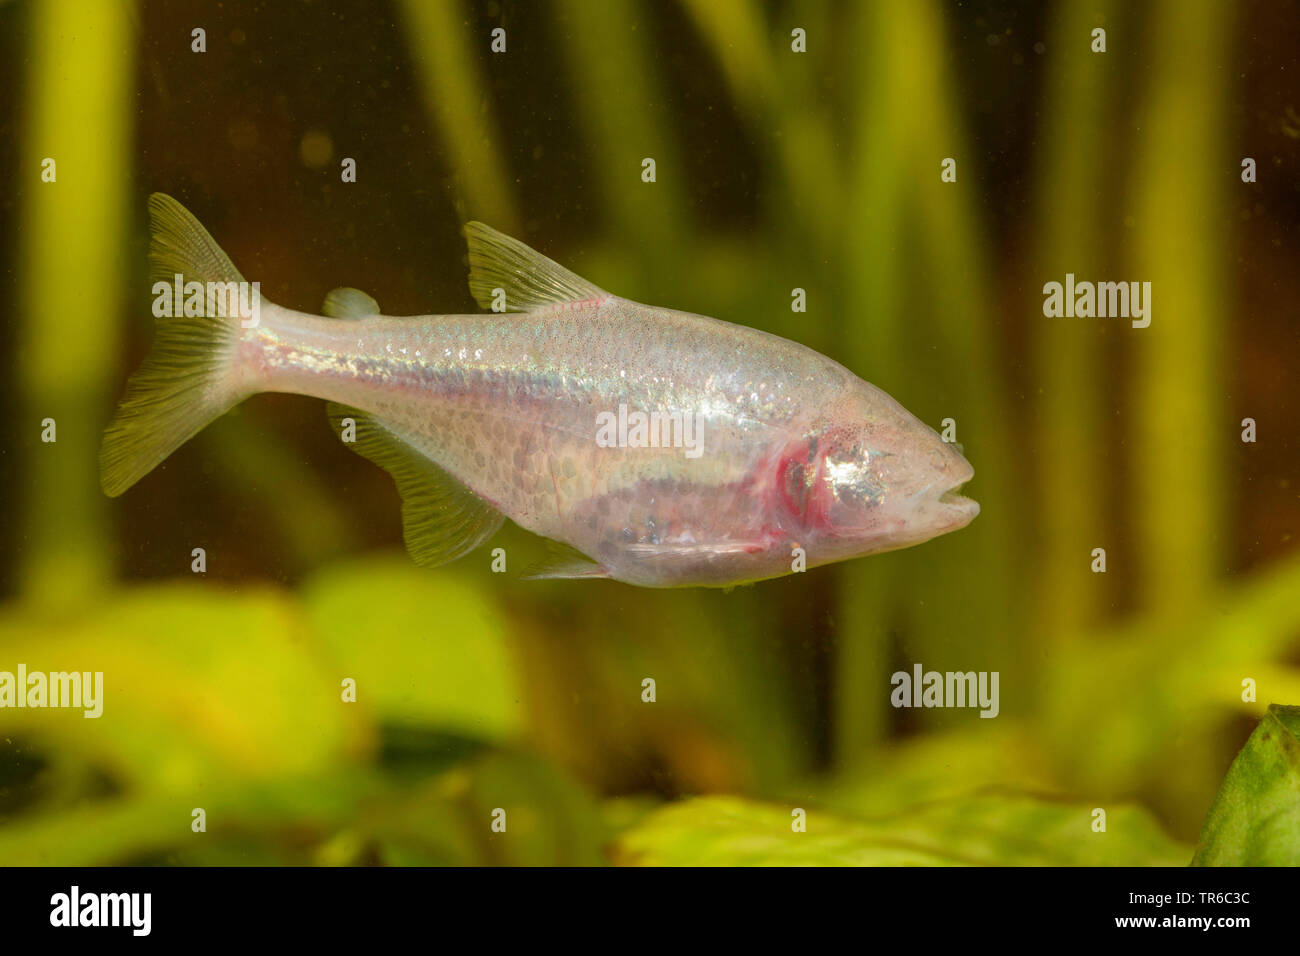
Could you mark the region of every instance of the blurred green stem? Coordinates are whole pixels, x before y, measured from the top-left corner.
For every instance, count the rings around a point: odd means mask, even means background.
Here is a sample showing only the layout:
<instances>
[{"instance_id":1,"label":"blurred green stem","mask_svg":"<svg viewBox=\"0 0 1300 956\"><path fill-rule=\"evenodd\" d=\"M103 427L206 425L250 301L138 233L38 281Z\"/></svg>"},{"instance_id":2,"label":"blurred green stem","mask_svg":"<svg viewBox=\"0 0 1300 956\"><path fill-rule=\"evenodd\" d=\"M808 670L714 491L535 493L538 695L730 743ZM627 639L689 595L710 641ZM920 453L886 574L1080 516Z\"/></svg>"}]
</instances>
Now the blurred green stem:
<instances>
[{"instance_id":1,"label":"blurred green stem","mask_svg":"<svg viewBox=\"0 0 1300 956\"><path fill-rule=\"evenodd\" d=\"M626 241L635 243L652 259L660 263L673 255L675 231L690 223L683 198L685 172L675 139L664 123L664 93L654 81L658 71L648 51L648 24L633 0L604 0L598 3L562 3L556 8L563 11L556 31L566 34L566 50L582 127L590 132L588 150L595 180L600 184L602 204L609 211L614 229ZM652 184L642 181L643 159L655 159L656 180Z\"/></svg>"},{"instance_id":2,"label":"blurred green stem","mask_svg":"<svg viewBox=\"0 0 1300 956\"><path fill-rule=\"evenodd\" d=\"M1089 36L1095 26L1114 27L1114 0L1072 0L1060 7L1048 47L1053 57L1041 113L1045 123L1037 181L1039 242L1026 288L1036 380L1042 386L1038 414L1033 423L1039 482L1037 506L1035 631L1047 640L1069 628L1076 633L1097 621L1098 593L1106 578L1091 573L1090 556L1093 547L1108 547L1119 523L1106 525L1101 499L1107 484L1097 472L1100 449L1106 445L1102 427L1103 405L1110 393L1098 386L1101 379L1099 325L1095 322L1045 318L1036 308L1038 287L1049 281L1064 282L1068 272L1082 280L1099 281L1105 268L1121 268L1121 263L1102 261L1103 215L1110 230L1117 227L1112 213L1121 197L1106 190L1104 166L1108 127L1116 110L1114 61L1090 51Z\"/></svg>"},{"instance_id":3,"label":"blurred green stem","mask_svg":"<svg viewBox=\"0 0 1300 956\"><path fill-rule=\"evenodd\" d=\"M1225 310L1223 231L1228 222L1223 200L1230 185L1240 186L1236 164L1218 144L1224 139L1232 6L1208 0L1165 0L1150 12L1150 48L1145 52L1151 80L1143 115L1135 175L1138 279L1151 282L1153 306L1149 328L1123 330L1134 340L1136 393L1132 471L1136 494L1133 512L1141 543L1141 571L1147 608L1178 611L1190 595L1203 593L1227 560L1221 508L1223 448L1236 434L1238 424L1224 417L1221 319Z\"/></svg>"},{"instance_id":4,"label":"blurred green stem","mask_svg":"<svg viewBox=\"0 0 1300 956\"><path fill-rule=\"evenodd\" d=\"M860 91L852 126L857 132L853 164L846 174L846 222L841 222L844 261L851 264L845 275L843 296L866 321L845 326L856 333L842 343L846 364L865 378L882 369L904 369L900 331L904 247L900 241L905 213L901 185L904 157L890 148L890 135L903 121L903 84L910 71L887 28L889 20L878 9L864 4L858 10L855 32L864 46L853 85ZM840 769L850 767L886 736L891 613L897 605L891 597L897 584L896 563L857 562L840 569L839 640L835 693L835 745ZM869 228L853 227L868 222Z\"/></svg>"},{"instance_id":5,"label":"blurred green stem","mask_svg":"<svg viewBox=\"0 0 1300 956\"><path fill-rule=\"evenodd\" d=\"M419 72L426 101L453 166L458 191L469 207L458 211L467 218L478 218L512 235L519 231L509 187L503 149L495 133L487 103L487 91L468 52L474 43L489 44L490 35L474 36L465 20L463 4L454 1L400 0L400 7L410 31L413 59Z\"/></svg>"},{"instance_id":6,"label":"blurred green stem","mask_svg":"<svg viewBox=\"0 0 1300 956\"><path fill-rule=\"evenodd\" d=\"M988 515L963 534L961 550L932 544L924 559L902 554L846 567L842 573L842 640L837 692L839 757L845 766L883 735L888 705L890 658L889 623L897 620L907 631L906 656L929 666L971 668L969 633L993 637L980 650L986 669L998 670L1011 679L1019 664L1015 641L1021 631L1008 621L1013 602L996 599L1012 592L1010 546L1016 515L1007 483L1010 457L1005 437L1005 404L993 370L1001 363L990 342L988 262L981 253L981 230L971 198L975 173L952 99L958 86L945 69L943 21L933 4L920 2L888 7L863 4L857 28L862 53L854 88L861 92L854 121L857 139L843 219L844 301L867 329L843 344L849 366L923 414L935 428L947 414L956 419L977 467L980 499ZM940 164L945 157L956 157L963 172L955 184L940 181ZM950 374L947 380L932 379L930 354L937 350ZM926 417L926 401L940 413Z\"/></svg>"},{"instance_id":7,"label":"blurred green stem","mask_svg":"<svg viewBox=\"0 0 1300 956\"><path fill-rule=\"evenodd\" d=\"M1017 583L1023 477L1019 476L1003 373L1006 362L998 347L1007 337L1000 319L989 228L979 213L980 169L964 125L960 78L948 68L944 13L936 1L906 4L906 17L891 8L890 19L900 22L895 40L917 77L898 107L907 124L901 138L913 150L908 160L918 247L908 257L907 354L914 382L898 394L937 430L950 417L976 473L971 492L980 501L983 515L957 537L936 542L929 551L906 555L919 569L909 575L913 659L961 669L995 670L1010 684L1022 683L1027 662ZM939 165L944 158L957 159L957 182L943 182Z\"/></svg>"},{"instance_id":8,"label":"blurred green stem","mask_svg":"<svg viewBox=\"0 0 1300 956\"><path fill-rule=\"evenodd\" d=\"M132 270L123 238L127 233L134 37L130 4L47 0L30 8L32 42L27 82L26 133L19 142L22 209L20 364L23 432L31 436L23 483L21 589L33 604L63 609L91 601L112 576L106 525L107 503L98 486L97 453L118 354L118 321L125 278ZM45 419L54 419L56 442L40 441ZM54 161L54 182L42 180L45 160Z\"/></svg>"}]
</instances>

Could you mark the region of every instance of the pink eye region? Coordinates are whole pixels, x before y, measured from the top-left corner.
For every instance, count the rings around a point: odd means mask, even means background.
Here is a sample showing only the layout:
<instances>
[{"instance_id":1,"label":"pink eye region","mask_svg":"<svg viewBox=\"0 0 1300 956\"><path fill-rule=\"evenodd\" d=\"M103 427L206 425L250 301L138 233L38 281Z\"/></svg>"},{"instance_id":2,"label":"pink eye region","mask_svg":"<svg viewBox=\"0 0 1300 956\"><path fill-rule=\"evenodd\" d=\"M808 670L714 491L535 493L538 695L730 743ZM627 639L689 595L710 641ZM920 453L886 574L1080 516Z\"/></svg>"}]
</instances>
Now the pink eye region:
<instances>
[{"instance_id":1,"label":"pink eye region","mask_svg":"<svg viewBox=\"0 0 1300 956\"><path fill-rule=\"evenodd\" d=\"M886 487L881 460L890 456L866 448L862 428L853 426L839 426L789 444L778 458L775 485L784 508L807 531L818 531L839 536L864 530L875 525L878 520L877 507L882 504Z\"/></svg>"},{"instance_id":2,"label":"pink eye region","mask_svg":"<svg viewBox=\"0 0 1300 956\"><path fill-rule=\"evenodd\" d=\"M775 474L776 490L786 510L802 523L806 522L810 504L819 469L819 462L817 454L817 438L801 439L791 443L779 454Z\"/></svg>"},{"instance_id":3,"label":"pink eye region","mask_svg":"<svg viewBox=\"0 0 1300 956\"><path fill-rule=\"evenodd\" d=\"M829 472L836 446L832 435L823 434L794 442L785 449L780 457L777 472L777 489L786 510L808 531L834 531L833 511L838 493L833 476Z\"/></svg>"}]
</instances>

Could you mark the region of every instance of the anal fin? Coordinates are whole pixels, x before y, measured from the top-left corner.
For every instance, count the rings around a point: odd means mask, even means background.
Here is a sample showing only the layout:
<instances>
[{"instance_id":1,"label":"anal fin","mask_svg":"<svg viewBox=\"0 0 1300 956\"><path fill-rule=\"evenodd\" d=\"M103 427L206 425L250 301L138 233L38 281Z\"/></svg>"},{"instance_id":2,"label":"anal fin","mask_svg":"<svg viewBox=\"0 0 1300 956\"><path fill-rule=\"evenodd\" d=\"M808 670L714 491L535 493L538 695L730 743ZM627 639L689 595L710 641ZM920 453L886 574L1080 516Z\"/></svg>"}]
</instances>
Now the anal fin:
<instances>
[{"instance_id":1,"label":"anal fin","mask_svg":"<svg viewBox=\"0 0 1300 956\"><path fill-rule=\"evenodd\" d=\"M403 523L405 544L413 562L424 567L437 567L451 562L475 549L493 535L505 521L503 515L462 483L424 455L394 429L366 412L331 402L326 407L336 434L345 435L345 419L352 419L355 441L344 442L350 449L387 470L394 479L403 502Z\"/></svg>"},{"instance_id":2,"label":"anal fin","mask_svg":"<svg viewBox=\"0 0 1300 956\"><path fill-rule=\"evenodd\" d=\"M611 577L609 571L580 551L566 544L548 539L546 542L549 554L546 558L530 566L522 576L522 580L573 579L594 579Z\"/></svg>"}]
</instances>

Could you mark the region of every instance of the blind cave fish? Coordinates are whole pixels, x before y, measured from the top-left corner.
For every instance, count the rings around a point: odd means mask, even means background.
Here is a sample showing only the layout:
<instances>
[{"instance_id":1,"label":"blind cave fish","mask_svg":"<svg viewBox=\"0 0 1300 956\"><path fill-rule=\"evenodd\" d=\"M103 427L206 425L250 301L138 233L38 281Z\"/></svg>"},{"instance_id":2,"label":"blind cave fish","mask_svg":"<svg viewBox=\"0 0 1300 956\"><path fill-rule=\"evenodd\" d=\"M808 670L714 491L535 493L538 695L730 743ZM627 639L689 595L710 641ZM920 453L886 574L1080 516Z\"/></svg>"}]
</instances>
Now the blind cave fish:
<instances>
[{"instance_id":1,"label":"blind cave fish","mask_svg":"<svg viewBox=\"0 0 1300 956\"><path fill-rule=\"evenodd\" d=\"M453 561L485 543L507 519L554 542L550 561L533 569L530 578L608 578L647 587L730 586L922 542L970 523L980 506L957 492L974 474L962 454L880 389L807 347L761 331L704 316L638 303L610 294L515 240L475 221L466 225L471 293L487 314L385 317L369 295L348 287L329 292L321 316L295 311L234 291L249 285L199 222L173 198L155 193L149 202L156 325L154 343L105 432L100 458L102 488L119 496L215 418L260 391L295 393L327 400L329 420L346 446L389 471L401 496L405 544L415 563L432 568Z\"/></svg>"}]
</instances>

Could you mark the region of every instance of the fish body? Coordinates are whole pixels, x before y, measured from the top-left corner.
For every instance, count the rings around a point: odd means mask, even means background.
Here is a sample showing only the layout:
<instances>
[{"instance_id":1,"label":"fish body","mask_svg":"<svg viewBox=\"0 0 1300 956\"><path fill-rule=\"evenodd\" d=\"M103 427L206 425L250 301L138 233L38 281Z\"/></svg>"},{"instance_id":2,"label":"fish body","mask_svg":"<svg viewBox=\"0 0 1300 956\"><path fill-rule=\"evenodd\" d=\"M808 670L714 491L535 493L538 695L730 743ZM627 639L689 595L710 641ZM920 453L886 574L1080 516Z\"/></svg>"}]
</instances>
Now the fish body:
<instances>
[{"instance_id":1,"label":"fish body","mask_svg":"<svg viewBox=\"0 0 1300 956\"><path fill-rule=\"evenodd\" d=\"M504 518L567 547L538 577L608 577L643 586L730 586L868 553L903 547L963 526L977 514L979 505L954 493L974 472L959 452L882 391L813 350L759 330L612 296L517 242L476 223L469 226L471 287L481 304L504 301L518 312L388 318L362 292L335 290L322 317L262 302L256 326L227 321L217 342L198 342L211 318L184 319L185 342L212 355L190 398L189 422L138 450L144 426L168 400L168 368L142 370L149 392L131 392L107 434L103 459L105 490L118 494L205 422L249 395L269 390L326 398L339 436L392 473L403 496L407 546L418 562L436 566L474 549L496 530ZM153 197L155 278L200 274L230 282L229 262L189 213L167 197ZM195 248L225 260L194 265Z\"/></svg>"}]
</instances>

